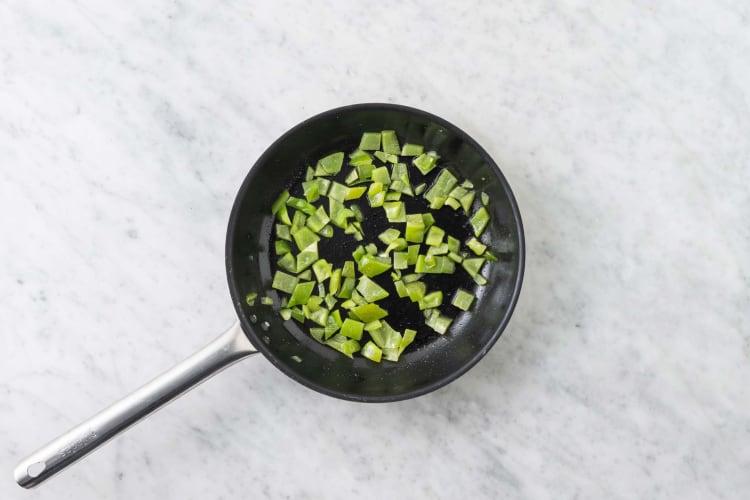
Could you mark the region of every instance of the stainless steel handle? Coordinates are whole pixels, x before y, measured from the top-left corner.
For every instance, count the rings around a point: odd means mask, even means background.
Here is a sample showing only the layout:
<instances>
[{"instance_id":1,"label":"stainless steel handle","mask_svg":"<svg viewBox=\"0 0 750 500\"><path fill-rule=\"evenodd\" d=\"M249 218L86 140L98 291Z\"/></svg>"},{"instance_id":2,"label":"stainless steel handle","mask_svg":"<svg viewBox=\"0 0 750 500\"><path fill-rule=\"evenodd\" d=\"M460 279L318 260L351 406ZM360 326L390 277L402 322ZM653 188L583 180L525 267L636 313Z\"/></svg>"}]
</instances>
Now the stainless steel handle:
<instances>
[{"instance_id":1,"label":"stainless steel handle","mask_svg":"<svg viewBox=\"0 0 750 500\"><path fill-rule=\"evenodd\" d=\"M239 360L257 352L242 330L237 321L231 328L205 347L129 395L44 446L20 462L14 470L15 481L22 487L29 488L36 486L82 458L118 434L187 391Z\"/></svg>"}]
</instances>

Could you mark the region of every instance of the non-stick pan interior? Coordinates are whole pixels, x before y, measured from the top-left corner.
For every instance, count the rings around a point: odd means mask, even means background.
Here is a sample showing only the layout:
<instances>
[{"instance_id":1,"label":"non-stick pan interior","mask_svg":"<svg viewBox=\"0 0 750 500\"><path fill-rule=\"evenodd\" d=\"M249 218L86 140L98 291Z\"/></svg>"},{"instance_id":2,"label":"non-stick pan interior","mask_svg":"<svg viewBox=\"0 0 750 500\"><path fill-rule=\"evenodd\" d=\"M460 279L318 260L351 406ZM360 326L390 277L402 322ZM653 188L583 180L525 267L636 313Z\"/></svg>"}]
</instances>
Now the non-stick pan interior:
<instances>
[{"instance_id":1,"label":"non-stick pan interior","mask_svg":"<svg viewBox=\"0 0 750 500\"><path fill-rule=\"evenodd\" d=\"M499 337L511 313L519 292L523 271L523 233L517 207L509 187L492 160L471 138L444 120L415 109L385 104L363 104L336 109L316 116L295 127L273 144L251 169L237 196L230 220L227 239L227 268L231 294L245 331L252 342L280 369L303 384L329 395L358 401L390 401L408 398L436 389L462 374L481 358ZM455 318L450 330L442 337L424 325L424 318L417 306L395 294L379 304L389 311L388 322L397 329L413 328L418 331L417 339L396 364L387 361L377 364L360 357L353 360L315 341L294 320L284 322L278 315L279 296L270 286L275 269L273 218L269 207L283 189L298 189L306 167L331 152L355 150L363 131L394 129L402 141L425 145L425 150L436 150L441 157L441 164L489 195L491 222L481 239L499 258L500 262L487 264L484 269L489 282L486 287L477 287L461 267L452 275L432 275L425 280L429 290L441 288L446 296L441 312ZM360 243L337 229L334 238L320 242L320 254L339 267ZM464 240L472 235L464 214L445 207L435 213L436 223L450 234ZM371 217L373 213L364 197L357 203L365 213L364 228L367 236L373 239L388 226L383 217ZM477 300L469 312L463 312L450 305L450 297L458 285L477 294ZM273 297L276 305L248 307L243 299L249 291ZM408 214L430 211L422 200L404 197ZM388 272L375 278L390 291L393 285ZM412 186L421 182L422 175L411 167Z\"/></svg>"}]
</instances>

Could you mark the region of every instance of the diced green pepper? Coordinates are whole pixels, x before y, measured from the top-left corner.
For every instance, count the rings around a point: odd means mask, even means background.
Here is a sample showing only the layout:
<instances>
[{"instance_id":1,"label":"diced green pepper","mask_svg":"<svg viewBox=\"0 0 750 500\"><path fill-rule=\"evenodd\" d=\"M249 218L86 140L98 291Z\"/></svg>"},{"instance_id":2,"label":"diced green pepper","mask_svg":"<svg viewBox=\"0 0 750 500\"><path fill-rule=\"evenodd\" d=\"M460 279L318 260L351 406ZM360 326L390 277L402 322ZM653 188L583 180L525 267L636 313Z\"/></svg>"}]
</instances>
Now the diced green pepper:
<instances>
[{"instance_id":1,"label":"diced green pepper","mask_svg":"<svg viewBox=\"0 0 750 500\"><path fill-rule=\"evenodd\" d=\"M290 227L286 225L282 224L276 224L276 231L277 237L284 240L291 241Z\"/></svg>"},{"instance_id":2,"label":"diced green pepper","mask_svg":"<svg viewBox=\"0 0 750 500\"><path fill-rule=\"evenodd\" d=\"M316 166L315 173L316 176L322 176L335 175L340 171L344 158L344 152L335 152L319 160Z\"/></svg>"},{"instance_id":3,"label":"diced green pepper","mask_svg":"<svg viewBox=\"0 0 750 500\"><path fill-rule=\"evenodd\" d=\"M447 257L442 255L438 256L430 255L432 256L419 255L415 266L415 270L417 273L444 274L452 274L455 270L455 263Z\"/></svg>"},{"instance_id":4,"label":"diced green pepper","mask_svg":"<svg viewBox=\"0 0 750 500\"><path fill-rule=\"evenodd\" d=\"M475 194L472 190L459 199L460 203L466 214L468 214L475 198Z\"/></svg>"},{"instance_id":5,"label":"diced green pepper","mask_svg":"<svg viewBox=\"0 0 750 500\"><path fill-rule=\"evenodd\" d=\"M385 130L381 132L382 149L385 153L398 155L401 151L396 133L392 130Z\"/></svg>"},{"instance_id":6,"label":"diced green pepper","mask_svg":"<svg viewBox=\"0 0 750 500\"><path fill-rule=\"evenodd\" d=\"M413 342L416 336L416 330L410 329L405 329L398 348L398 355L402 354L405 349Z\"/></svg>"},{"instance_id":7,"label":"diced green pepper","mask_svg":"<svg viewBox=\"0 0 750 500\"><path fill-rule=\"evenodd\" d=\"M329 291L331 295L335 295L338 291L341 284L342 269L334 269L331 274L329 286Z\"/></svg>"},{"instance_id":8,"label":"diced green pepper","mask_svg":"<svg viewBox=\"0 0 750 500\"><path fill-rule=\"evenodd\" d=\"M332 271L332 264L324 259L320 259L315 262L312 267L313 272L315 275L318 282L321 283L330 278Z\"/></svg>"},{"instance_id":9,"label":"diced green pepper","mask_svg":"<svg viewBox=\"0 0 750 500\"><path fill-rule=\"evenodd\" d=\"M400 231L394 228L389 228L378 235L378 239L382 242L387 245L400 236Z\"/></svg>"},{"instance_id":10,"label":"diced green pepper","mask_svg":"<svg viewBox=\"0 0 750 500\"><path fill-rule=\"evenodd\" d=\"M412 302L419 302L425 296L426 292L426 285L422 282L416 281L405 284L408 296Z\"/></svg>"},{"instance_id":11,"label":"diced green pepper","mask_svg":"<svg viewBox=\"0 0 750 500\"><path fill-rule=\"evenodd\" d=\"M325 344L329 346L351 358L353 357L353 353L360 351L360 344L355 339L348 339L344 336L340 334L335 334L329 339L325 341Z\"/></svg>"},{"instance_id":12,"label":"diced green pepper","mask_svg":"<svg viewBox=\"0 0 750 500\"><path fill-rule=\"evenodd\" d=\"M323 206L319 206L314 214L309 217L306 222L307 227L316 233L320 232L330 221L330 219L324 207Z\"/></svg>"},{"instance_id":13,"label":"diced green pepper","mask_svg":"<svg viewBox=\"0 0 750 500\"><path fill-rule=\"evenodd\" d=\"M485 253L487 246L483 244L478 240L473 236L465 245L477 255L481 255Z\"/></svg>"},{"instance_id":14,"label":"diced green pepper","mask_svg":"<svg viewBox=\"0 0 750 500\"><path fill-rule=\"evenodd\" d=\"M422 154L424 149L422 145L418 145L407 143L405 143L402 148L400 154L403 156L418 156Z\"/></svg>"},{"instance_id":15,"label":"diced green pepper","mask_svg":"<svg viewBox=\"0 0 750 500\"><path fill-rule=\"evenodd\" d=\"M445 231L437 226L432 226L429 230L426 238L425 243L430 246L436 246L441 244L444 236L445 236Z\"/></svg>"},{"instance_id":16,"label":"diced green pepper","mask_svg":"<svg viewBox=\"0 0 750 500\"><path fill-rule=\"evenodd\" d=\"M298 249L302 250L317 242L321 239L307 227L303 227L292 234L294 240L297 245Z\"/></svg>"},{"instance_id":17,"label":"diced green pepper","mask_svg":"<svg viewBox=\"0 0 750 500\"><path fill-rule=\"evenodd\" d=\"M289 309L280 309L279 313L283 320L286 321L290 320L292 316L292 311Z\"/></svg>"},{"instance_id":18,"label":"diced green pepper","mask_svg":"<svg viewBox=\"0 0 750 500\"><path fill-rule=\"evenodd\" d=\"M407 265L415 265L417 261L419 253L420 245L416 244L417 245L409 245L407 248Z\"/></svg>"},{"instance_id":19,"label":"diced green pepper","mask_svg":"<svg viewBox=\"0 0 750 500\"><path fill-rule=\"evenodd\" d=\"M356 285L356 280L353 278L348 278L347 276L344 280L336 297L346 299L351 298L352 291L353 291Z\"/></svg>"},{"instance_id":20,"label":"diced green pepper","mask_svg":"<svg viewBox=\"0 0 750 500\"><path fill-rule=\"evenodd\" d=\"M363 196L367 190L367 187L361 186L357 187L349 187L348 192L344 200L352 200L357 199Z\"/></svg>"},{"instance_id":21,"label":"diced green pepper","mask_svg":"<svg viewBox=\"0 0 750 500\"><path fill-rule=\"evenodd\" d=\"M305 198L308 202L313 203L319 199L320 195L320 185L317 179L309 180L302 183L303 190Z\"/></svg>"},{"instance_id":22,"label":"diced green pepper","mask_svg":"<svg viewBox=\"0 0 750 500\"><path fill-rule=\"evenodd\" d=\"M479 274L484 263L486 259L479 257L475 258L465 258L462 263L462 265L472 278Z\"/></svg>"},{"instance_id":23,"label":"diced green pepper","mask_svg":"<svg viewBox=\"0 0 750 500\"><path fill-rule=\"evenodd\" d=\"M443 295L442 291L435 291L425 295L419 302L419 306L420 310L439 307L442 303Z\"/></svg>"},{"instance_id":24,"label":"diced green pepper","mask_svg":"<svg viewBox=\"0 0 750 500\"><path fill-rule=\"evenodd\" d=\"M359 272L368 277L373 277L383 273L390 269L391 269L391 260L385 257L381 257L376 255L372 255L366 254L360 259L358 268Z\"/></svg>"},{"instance_id":25,"label":"diced green pepper","mask_svg":"<svg viewBox=\"0 0 750 500\"><path fill-rule=\"evenodd\" d=\"M387 316L387 312L376 304L369 303L371 304L360 305L352 309L350 313L352 315L357 319L365 323L369 323L373 321L381 319Z\"/></svg>"},{"instance_id":26,"label":"diced green pepper","mask_svg":"<svg viewBox=\"0 0 750 500\"><path fill-rule=\"evenodd\" d=\"M361 340L364 326L364 323L348 318L343 321L340 331L345 337L351 338L357 340Z\"/></svg>"},{"instance_id":27,"label":"diced green pepper","mask_svg":"<svg viewBox=\"0 0 750 500\"><path fill-rule=\"evenodd\" d=\"M350 189L349 187L343 184L337 183L339 182L332 181L327 196L330 198L343 203L345 201Z\"/></svg>"},{"instance_id":28,"label":"diced green pepper","mask_svg":"<svg viewBox=\"0 0 750 500\"><path fill-rule=\"evenodd\" d=\"M303 311L300 308L294 307L290 309L291 311L291 315L294 320L300 323L304 323L305 319Z\"/></svg>"},{"instance_id":29,"label":"diced green pepper","mask_svg":"<svg viewBox=\"0 0 750 500\"><path fill-rule=\"evenodd\" d=\"M436 152L430 151L430 152L422 154L415 158L413 162L423 175L427 175L431 171L437 166L437 161L439 157Z\"/></svg>"},{"instance_id":30,"label":"diced green pepper","mask_svg":"<svg viewBox=\"0 0 750 500\"><path fill-rule=\"evenodd\" d=\"M487 193L483 192L482 192L480 198L481 196L481 202L484 206L488 206L489 202L489 196Z\"/></svg>"},{"instance_id":31,"label":"diced green pepper","mask_svg":"<svg viewBox=\"0 0 750 500\"><path fill-rule=\"evenodd\" d=\"M272 288L291 294L294 290L296 286L298 281L297 277L293 276L282 271L275 271L274 278L272 284Z\"/></svg>"},{"instance_id":32,"label":"diced green pepper","mask_svg":"<svg viewBox=\"0 0 750 500\"><path fill-rule=\"evenodd\" d=\"M359 175L357 170L353 168L346 177L344 183L348 186L349 186L355 183L359 180Z\"/></svg>"},{"instance_id":33,"label":"diced green pepper","mask_svg":"<svg viewBox=\"0 0 750 500\"><path fill-rule=\"evenodd\" d=\"M246 294L245 301L248 306L254 306L256 298L257 298L258 294L255 292L251 292Z\"/></svg>"},{"instance_id":34,"label":"diced green pepper","mask_svg":"<svg viewBox=\"0 0 750 500\"><path fill-rule=\"evenodd\" d=\"M394 284L397 294L400 298L404 298L408 296L408 292L406 286L402 280L396 280L395 279Z\"/></svg>"},{"instance_id":35,"label":"diced green pepper","mask_svg":"<svg viewBox=\"0 0 750 500\"><path fill-rule=\"evenodd\" d=\"M349 156L349 165L356 167L364 165L368 165L372 164L373 160L372 156L366 152L360 149L353 151Z\"/></svg>"},{"instance_id":36,"label":"diced green pepper","mask_svg":"<svg viewBox=\"0 0 750 500\"><path fill-rule=\"evenodd\" d=\"M383 288L365 275L359 278L359 282L356 289L368 302L375 302L389 296L389 293Z\"/></svg>"},{"instance_id":37,"label":"diced green pepper","mask_svg":"<svg viewBox=\"0 0 750 500\"><path fill-rule=\"evenodd\" d=\"M457 183L458 182L456 178L449 170L444 168L439 174L435 182L429 190L424 194L424 198L430 201L430 208L435 209L441 208L447 199L448 194Z\"/></svg>"},{"instance_id":38,"label":"diced green pepper","mask_svg":"<svg viewBox=\"0 0 750 500\"><path fill-rule=\"evenodd\" d=\"M377 150L380 148L381 136L381 132L365 132L362 136L359 146L359 150Z\"/></svg>"},{"instance_id":39,"label":"diced green pepper","mask_svg":"<svg viewBox=\"0 0 750 500\"><path fill-rule=\"evenodd\" d=\"M346 260L344 263L342 270L342 276L345 278L356 278L355 269L355 262ZM360 248L362 249L362 253L364 256L365 251L363 247L359 246L358 249ZM355 259L357 258L355 255Z\"/></svg>"},{"instance_id":40,"label":"diced green pepper","mask_svg":"<svg viewBox=\"0 0 750 500\"><path fill-rule=\"evenodd\" d=\"M407 214L405 218L406 221L405 238L407 242L420 243L424 240L425 226L422 214Z\"/></svg>"},{"instance_id":41,"label":"diced green pepper","mask_svg":"<svg viewBox=\"0 0 750 500\"><path fill-rule=\"evenodd\" d=\"M309 246L305 248L297 255L296 264L296 270L295 272L299 273L303 271L310 266L316 261L318 260L318 251L317 242L314 242Z\"/></svg>"},{"instance_id":42,"label":"diced green pepper","mask_svg":"<svg viewBox=\"0 0 750 500\"><path fill-rule=\"evenodd\" d=\"M475 236L480 237L490 220L489 214L483 205L470 219L470 223L473 229Z\"/></svg>"},{"instance_id":43,"label":"diced green pepper","mask_svg":"<svg viewBox=\"0 0 750 500\"><path fill-rule=\"evenodd\" d=\"M390 185L391 180L389 172L387 167L383 166L384 167L379 167L374 169L371 176L373 183L380 183L383 187Z\"/></svg>"},{"instance_id":44,"label":"diced green pepper","mask_svg":"<svg viewBox=\"0 0 750 500\"><path fill-rule=\"evenodd\" d=\"M408 252L394 252L393 257L393 268L399 270L406 269L408 266Z\"/></svg>"},{"instance_id":45,"label":"diced green pepper","mask_svg":"<svg viewBox=\"0 0 750 500\"><path fill-rule=\"evenodd\" d=\"M307 215L311 215L315 213L315 208L312 204L305 200L300 198L294 197L289 197L286 202L287 206L291 207L304 213Z\"/></svg>"},{"instance_id":46,"label":"diced green pepper","mask_svg":"<svg viewBox=\"0 0 750 500\"><path fill-rule=\"evenodd\" d=\"M417 196L422 194L426 188L426 183L421 183L414 188L414 194L417 195Z\"/></svg>"},{"instance_id":47,"label":"diced green pepper","mask_svg":"<svg viewBox=\"0 0 750 500\"><path fill-rule=\"evenodd\" d=\"M272 205L271 214L276 215L281 209L281 208L285 206L286 202L290 196L290 194L288 191L284 190L274 202Z\"/></svg>"},{"instance_id":48,"label":"diced green pepper","mask_svg":"<svg viewBox=\"0 0 750 500\"><path fill-rule=\"evenodd\" d=\"M306 282L299 283L295 286L292 292L290 300L287 305L290 308L296 305L302 305L307 303L312 293L315 286L315 282L310 281Z\"/></svg>"},{"instance_id":49,"label":"diced green pepper","mask_svg":"<svg viewBox=\"0 0 750 500\"><path fill-rule=\"evenodd\" d=\"M291 248L288 242L283 240L276 240L274 244L275 248L276 255L280 256L290 252Z\"/></svg>"},{"instance_id":50,"label":"diced green pepper","mask_svg":"<svg viewBox=\"0 0 750 500\"><path fill-rule=\"evenodd\" d=\"M474 295L458 287L452 299L451 303L456 307L464 311L468 311L474 301L475 297Z\"/></svg>"},{"instance_id":51,"label":"diced green pepper","mask_svg":"<svg viewBox=\"0 0 750 500\"><path fill-rule=\"evenodd\" d=\"M291 253L287 253L280 258L277 262L278 266L287 271L293 273L297 273L297 264L294 255Z\"/></svg>"},{"instance_id":52,"label":"diced green pepper","mask_svg":"<svg viewBox=\"0 0 750 500\"><path fill-rule=\"evenodd\" d=\"M432 319L432 324L427 326L431 326L431 328L441 335L446 333L452 322L452 319L448 317L442 315L438 315L437 318Z\"/></svg>"},{"instance_id":53,"label":"diced green pepper","mask_svg":"<svg viewBox=\"0 0 750 500\"><path fill-rule=\"evenodd\" d=\"M361 348L360 354L364 357L376 363L380 363L382 356L382 350L371 341L369 341Z\"/></svg>"}]
</instances>

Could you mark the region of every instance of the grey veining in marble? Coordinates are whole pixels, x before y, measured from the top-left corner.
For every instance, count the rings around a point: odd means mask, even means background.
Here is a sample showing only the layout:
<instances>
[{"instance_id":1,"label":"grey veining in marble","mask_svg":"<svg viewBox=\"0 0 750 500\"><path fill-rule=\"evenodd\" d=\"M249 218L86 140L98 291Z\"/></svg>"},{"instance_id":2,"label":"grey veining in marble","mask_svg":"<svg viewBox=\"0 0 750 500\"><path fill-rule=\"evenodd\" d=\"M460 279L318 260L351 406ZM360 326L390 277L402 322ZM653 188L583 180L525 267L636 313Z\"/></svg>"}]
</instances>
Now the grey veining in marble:
<instances>
[{"instance_id":1,"label":"grey veining in marble","mask_svg":"<svg viewBox=\"0 0 750 500\"><path fill-rule=\"evenodd\" d=\"M713 2L643 1L374 2L121 2L12 0L0 3L0 465L1 499L458 498L742 499L750 489L750 6L739 0ZM463 378L436 393L398 404L362 405L327 398L295 384L259 356L235 366L35 491L25 492L12 483L10 471L19 458L207 342L234 319L222 264L224 233L234 193L250 165L277 136L306 117L334 106L363 101L400 102L440 114L474 135L502 165L521 205L529 245L525 286L513 320L490 354Z\"/></svg>"}]
</instances>

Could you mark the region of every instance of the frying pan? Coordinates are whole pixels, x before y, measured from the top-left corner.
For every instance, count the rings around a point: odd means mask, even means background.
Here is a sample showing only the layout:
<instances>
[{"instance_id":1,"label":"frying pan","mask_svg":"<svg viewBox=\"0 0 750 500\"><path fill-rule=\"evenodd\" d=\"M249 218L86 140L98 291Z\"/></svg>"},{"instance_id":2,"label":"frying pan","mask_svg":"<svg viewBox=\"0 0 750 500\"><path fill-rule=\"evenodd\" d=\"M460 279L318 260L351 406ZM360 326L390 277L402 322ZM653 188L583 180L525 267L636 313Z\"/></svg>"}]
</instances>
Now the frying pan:
<instances>
[{"instance_id":1,"label":"frying pan","mask_svg":"<svg viewBox=\"0 0 750 500\"><path fill-rule=\"evenodd\" d=\"M417 109L391 104L358 104L326 111L295 126L270 146L250 170L240 188L230 214L226 241L226 268L230 292L239 320L210 344L123 399L54 440L20 462L13 473L18 484L27 488L38 485L173 399L237 361L260 352L281 371L307 387L330 396L358 402L391 402L420 396L455 380L479 361L499 338L511 315L520 292L524 266L524 238L520 214L510 187L494 161L472 138L446 120ZM424 326L424 317L415 305L394 296L380 303L389 313L388 320L396 329L415 328L418 336L396 364L385 361L377 364L358 356L353 360L315 341L293 321L283 321L278 314L278 306L248 306L243 299L249 291L271 296L278 305L279 297L270 287L276 259L273 248L273 223L269 208L283 188L295 188L304 175L305 166L333 151L355 150L362 132L394 129L401 141L422 145L439 153L443 165L491 196L488 209L492 218L482 237L500 260L484 267L489 285L478 288L461 268L453 275L429 275L425 278L428 289L454 290L458 286L475 292L477 299L468 313L444 304L442 310L456 318L446 335L439 335ZM471 235L464 214L444 208L434 213L437 225L463 241ZM320 254L339 267L359 242L338 235L320 244ZM383 216L373 218L367 203L359 203L365 215L363 226L366 235L376 235L386 228ZM424 202L418 198L405 200L408 213L426 212ZM417 169L409 169L414 186L423 179ZM387 272L375 279L390 279Z\"/></svg>"}]
</instances>

